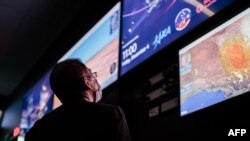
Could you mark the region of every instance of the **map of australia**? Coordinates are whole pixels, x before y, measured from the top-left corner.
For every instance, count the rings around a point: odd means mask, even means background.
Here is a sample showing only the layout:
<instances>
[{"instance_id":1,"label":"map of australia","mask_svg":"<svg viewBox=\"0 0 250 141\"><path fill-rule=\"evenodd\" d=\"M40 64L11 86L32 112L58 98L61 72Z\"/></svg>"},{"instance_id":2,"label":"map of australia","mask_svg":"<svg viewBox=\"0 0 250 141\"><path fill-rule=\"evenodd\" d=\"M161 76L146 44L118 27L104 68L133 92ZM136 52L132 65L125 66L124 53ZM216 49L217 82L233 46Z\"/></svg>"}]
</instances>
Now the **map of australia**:
<instances>
[{"instance_id":1,"label":"map of australia","mask_svg":"<svg viewBox=\"0 0 250 141\"><path fill-rule=\"evenodd\" d=\"M218 28L213 34L209 34L209 37L205 38L200 42L180 53L180 67L181 99L181 115L187 114L209 106L214 104L247 92L250 91L250 29L248 28L250 24L250 18L249 9L247 14L232 23L228 25L223 28Z\"/></svg>"}]
</instances>

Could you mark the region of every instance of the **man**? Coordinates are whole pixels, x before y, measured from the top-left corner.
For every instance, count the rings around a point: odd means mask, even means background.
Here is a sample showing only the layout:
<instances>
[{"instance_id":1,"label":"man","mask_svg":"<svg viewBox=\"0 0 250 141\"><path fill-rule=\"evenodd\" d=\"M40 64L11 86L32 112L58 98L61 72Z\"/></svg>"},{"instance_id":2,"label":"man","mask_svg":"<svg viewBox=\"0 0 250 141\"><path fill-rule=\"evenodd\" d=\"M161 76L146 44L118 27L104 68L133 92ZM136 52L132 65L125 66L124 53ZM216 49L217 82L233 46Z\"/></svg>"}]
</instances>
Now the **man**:
<instances>
[{"instance_id":1,"label":"man","mask_svg":"<svg viewBox=\"0 0 250 141\"><path fill-rule=\"evenodd\" d=\"M29 131L26 135L25 141L63 141L61 140L74 141L74 140L83 141L130 141L130 135L123 111L120 107L106 104L97 103L101 98L101 88L96 78L97 74L93 72L77 59L70 59L56 64L52 71L50 78L50 84L52 89L56 95L60 100L62 102L62 106L59 107L43 117L42 119L38 120L35 124Z\"/></svg>"}]
</instances>

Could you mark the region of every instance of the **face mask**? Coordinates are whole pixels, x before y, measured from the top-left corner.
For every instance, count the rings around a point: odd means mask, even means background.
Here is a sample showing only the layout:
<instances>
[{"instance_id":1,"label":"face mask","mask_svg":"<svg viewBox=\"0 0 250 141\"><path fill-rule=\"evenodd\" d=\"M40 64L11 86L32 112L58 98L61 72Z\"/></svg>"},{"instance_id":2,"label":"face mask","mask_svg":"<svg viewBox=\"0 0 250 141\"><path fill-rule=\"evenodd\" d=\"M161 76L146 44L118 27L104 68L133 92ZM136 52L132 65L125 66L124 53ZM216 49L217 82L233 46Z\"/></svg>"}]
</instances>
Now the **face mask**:
<instances>
[{"instance_id":1,"label":"face mask","mask_svg":"<svg viewBox=\"0 0 250 141\"><path fill-rule=\"evenodd\" d=\"M92 86L92 89L95 93L95 103L99 102L101 100L102 96L102 90L100 85L97 81L96 79L95 81L91 81L93 82L91 88Z\"/></svg>"},{"instance_id":2,"label":"face mask","mask_svg":"<svg viewBox=\"0 0 250 141\"><path fill-rule=\"evenodd\" d=\"M100 101L102 97L102 90L100 85L96 80L96 84L98 87L96 93L95 93L96 95L95 98L96 96L95 101L96 103Z\"/></svg>"},{"instance_id":3,"label":"face mask","mask_svg":"<svg viewBox=\"0 0 250 141\"><path fill-rule=\"evenodd\" d=\"M96 91L96 95L95 98L96 96L95 101L96 103L100 101L102 97L102 89L98 89L100 90Z\"/></svg>"}]
</instances>

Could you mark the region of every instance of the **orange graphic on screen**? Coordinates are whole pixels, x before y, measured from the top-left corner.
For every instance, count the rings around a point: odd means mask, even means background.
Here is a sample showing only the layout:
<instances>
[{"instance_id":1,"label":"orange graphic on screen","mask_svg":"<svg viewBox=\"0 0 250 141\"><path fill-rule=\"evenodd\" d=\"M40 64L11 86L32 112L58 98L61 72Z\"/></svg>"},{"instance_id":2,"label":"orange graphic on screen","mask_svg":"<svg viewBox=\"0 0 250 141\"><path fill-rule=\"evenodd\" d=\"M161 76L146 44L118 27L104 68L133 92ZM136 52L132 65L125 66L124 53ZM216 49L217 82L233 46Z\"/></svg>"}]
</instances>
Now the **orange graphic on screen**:
<instances>
[{"instance_id":1,"label":"orange graphic on screen","mask_svg":"<svg viewBox=\"0 0 250 141\"><path fill-rule=\"evenodd\" d=\"M221 57L223 66L226 72L226 73L230 75L233 72L239 72L243 73L245 69L246 70L250 70L250 48L247 47L247 43L245 42L243 37L239 37L239 38L234 37L225 41L221 49Z\"/></svg>"}]
</instances>

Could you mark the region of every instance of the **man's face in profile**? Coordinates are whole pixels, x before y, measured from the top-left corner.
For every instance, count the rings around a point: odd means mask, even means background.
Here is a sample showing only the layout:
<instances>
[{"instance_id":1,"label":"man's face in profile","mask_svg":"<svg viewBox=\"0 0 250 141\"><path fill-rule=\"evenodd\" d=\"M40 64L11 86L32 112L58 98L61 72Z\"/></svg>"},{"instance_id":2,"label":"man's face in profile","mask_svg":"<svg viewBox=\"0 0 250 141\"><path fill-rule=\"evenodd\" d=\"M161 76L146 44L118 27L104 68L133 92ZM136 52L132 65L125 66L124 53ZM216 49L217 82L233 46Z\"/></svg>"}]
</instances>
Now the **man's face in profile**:
<instances>
[{"instance_id":1,"label":"man's face in profile","mask_svg":"<svg viewBox=\"0 0 250 141\"><path fill-rule=\"evenodd\" d=\"M98 84L97 76L97 72L92 72L91 69L87 68L86 73L85 72L84 77L88 78L90 85L91 88L89 88L95 91L95 92L101 89L99 82Z\"/></svg>"},{"instance_id":2,"label":"man's face in profile","mask_svg":"<svg viewBox=\"0 0 250 141\"><path fill-rule=\"evenodd\" d=\"M101 87L97 80L97 72L92 72L91 69L87 68L86 73L83 74L86 86L90 89L88 90L90 90L94 93L92 93L94 97L94 102L97 102L101 100L102 96L102 92Z\"/></svg>"}]
</instances>

